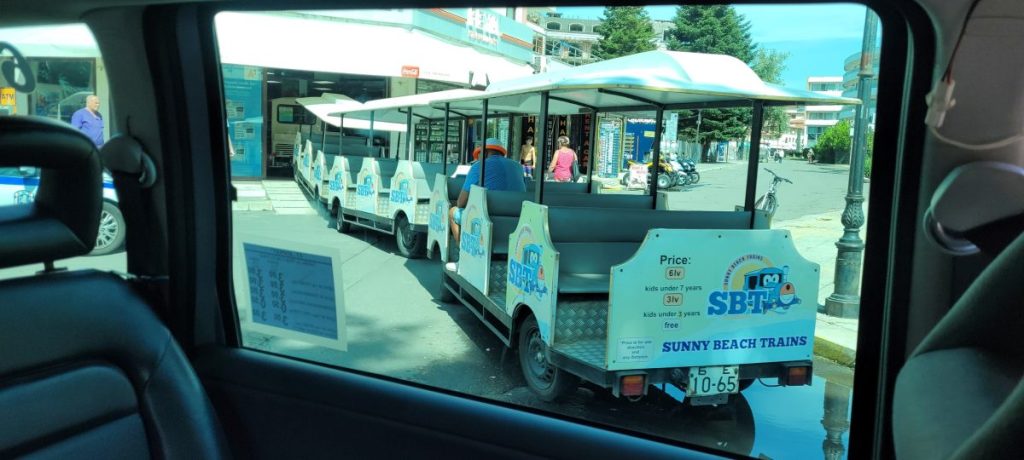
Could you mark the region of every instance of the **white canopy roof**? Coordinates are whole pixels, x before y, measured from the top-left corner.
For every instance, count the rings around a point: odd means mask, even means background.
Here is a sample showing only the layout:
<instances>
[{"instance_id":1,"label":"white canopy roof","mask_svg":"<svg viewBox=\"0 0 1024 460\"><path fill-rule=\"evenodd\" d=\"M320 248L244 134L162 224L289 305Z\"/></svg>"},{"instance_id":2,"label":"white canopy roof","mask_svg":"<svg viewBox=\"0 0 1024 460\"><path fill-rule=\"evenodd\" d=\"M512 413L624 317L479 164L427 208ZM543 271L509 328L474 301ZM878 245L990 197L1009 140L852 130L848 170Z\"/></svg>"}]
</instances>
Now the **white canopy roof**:
<instances>
[{"instance_id":1,"label":"white canopy roof","mask_svg":"<svg viewBox=\"0 0 1024 460\"><path fill-rule=\"evenodd\" d=\"M324 122L335 127L339 127L341 123L340 117L331 114L338 112L363 107L361 103L341 94L325 93L319 97L311 97L297 98L296 101ZM345 118L343 127L353 129L370 129L369 121L355 118ZM374 123L373 129L383 131L397 131L402 132L407 131L404 122L400 124L386 123Z\"/></svg>"},{"instance_id":2,"label":"white canopy roof","mask_svg":"<svg viewBox=\"0 0 1024 460\"><path fill-rule=\"evenodd\" d=\"M223 12L215 18L221 62L225 63L300 70L395 77L403 77L403 69L417 72L419 78L470 85L470 71L486 73L492 81L529 75L533 71L530 64L518 62L465 45L456 44L419 30L395 26L362 23L343 19L292 13L251 13Z\"/></svg>"},{"instance_id":3,"label":"white canopy roof","mask_svg":"<svg viewBox=\"0 0 1024 460\"><path fill-rule=\"evenodd\" d=\"M651 110L656 103L670 109L748 106L754 100L764 101L767 105L843 105L860 104L859 100L788 88L763 82L745 63L731 56L667 51L650 51L564 70L493 83L482 94L444 101L434 101L435 106L448 101L455 110L479 110L483 98L489 99L489 112L539 113L541 91L550 91L549 113L559 115L579 113L581 108L592 107L604 111Z\"/></svg>"},{"instance_id":4,"label":"white canopy roof","mask_svg":"<svg viewBox=\"0 0 1024 460\"><path fill-rule=\"evenodd\" d=\"M439 107L430 106L433 102L481 95L483 91L464 89L455 89L450 90L373 100L357 106L350 105L344 109L329 113L334 116L344 113L346 126L348 126L349 119L368 120L372 111L375 122L375 128L379 122L406 123L408 110L412 110L414 117L433 119L438 119L444 116L443 101ZM470 112L479 113L479 109ZM453 118L459 116L455 114L451 114Z\"/></svg>"}]
</instances>

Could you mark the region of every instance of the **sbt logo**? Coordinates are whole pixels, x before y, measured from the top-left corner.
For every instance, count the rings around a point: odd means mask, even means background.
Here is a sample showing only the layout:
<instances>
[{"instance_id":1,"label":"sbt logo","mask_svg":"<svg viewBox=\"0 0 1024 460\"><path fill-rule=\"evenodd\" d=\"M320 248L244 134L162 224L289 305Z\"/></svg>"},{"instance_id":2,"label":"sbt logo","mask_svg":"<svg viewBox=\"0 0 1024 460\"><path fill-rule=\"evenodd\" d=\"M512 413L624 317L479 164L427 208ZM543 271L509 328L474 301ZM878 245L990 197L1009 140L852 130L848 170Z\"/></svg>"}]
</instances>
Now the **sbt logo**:
<instances>
[{"instance_id":1,"label":"sbt logo","mask_svg":"<svg viewBox=\"0 0 1024 460\"><path fill-rule=\"evenodd\" d=\"M329 181L329 190L334 191L342 191L342 172L338 172L334 174L333 179Z\"/></svg>"},{"instance_id":2,"label":"sbt logo","mask_svg":"<svg viewBox=\"0 0 1024 460\"><path fill-rule=\"evenodd\" d=\"M390 201L398 203L408 203L412 201L412 197L409 190L410 186L408 178L400 180L397 188L393 188L390 192Z\"/></svg>"},{"instance_id":3,"label":"sbt logo","mask_svg":"<svg viewBox=\"0 0 1024 460\"><path fill-rule=\"evenodd\" d=\"M313 175L316 180L320 180L321 178L321 168L320 164L317 164L314 169Z\"/></svg>"},{"instance_id":4,"label":"sbt logo","mask_svg":"<svg viewBox=\"0 0 1024 460\"><path fill-rule=\"evenodd\" d=\"M541 262L541 248L534 244L528 244L524 246L520 260L513 258L509 260L508 282L522 291L527 294L535 293L538 298L547 293L547 288L544 282L544 272Z\"/></svg>"},{"instance_id":5,"label":"sbt logo","mask_svg":"<svg viewBox=\"0 0 1024 460\"><path fill-rule=\"evenodd\" d=\"M429 228L434 231L443 232L444 230L444 224L443 222L445 211L444 207L442 203L437 203L434 210L429 217Z\"/></svg>"},{"instance_id":6,"label":"sbt logo","mask_svg":"<svg viewBox=\"0 0 1024 460\"><path fill-rule=\"evenodd\" d=\"M707 315L764 314L773 309L776 313L784 313L791 306L800 303L800 299L796 297L794 285L787 281L789 269L787 265L782 268L769 267L747 273L744 278L743 290L734 291L714 291L709 294Z\"/></svg>"},{"instance_id":7,"label":"sbt logo","mask_svg":"<svg viewBox=\"0 0 1024 460\"><path fill-rule=\"evenodd\" d=\"M468 231L462 231L460 239L460 249L464 251L471 256L476 257L482 256L485 252L482 246L481 229L482 231L482 222L480 218L474 218L471 222Z\"/></svg>"},{"instance_id":8,"label":"sbt logo","mask_svg":"<svg viewBox=\"0 0 1024 460\"><path fill-rule=\"evenodd\" d=\"M356 190L358 196L365 197L369 197L374 195L374 189L373 178L369 175L364 177L362 183L357 185Z\"/></svg>"}]
</instances>

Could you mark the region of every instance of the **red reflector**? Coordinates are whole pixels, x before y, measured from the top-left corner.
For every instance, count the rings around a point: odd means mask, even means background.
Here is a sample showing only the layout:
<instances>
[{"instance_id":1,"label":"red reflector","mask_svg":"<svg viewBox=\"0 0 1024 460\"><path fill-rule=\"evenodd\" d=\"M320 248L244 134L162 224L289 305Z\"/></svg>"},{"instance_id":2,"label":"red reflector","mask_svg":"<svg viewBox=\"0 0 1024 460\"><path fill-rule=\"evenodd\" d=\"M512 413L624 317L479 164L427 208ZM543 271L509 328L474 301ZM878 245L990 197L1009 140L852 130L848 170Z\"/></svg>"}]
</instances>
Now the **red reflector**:
<instances>
[{"instance_id":1,"label":"red reflector","mask_svg":"<svg viewBox=\"0 0 1024 460\"><path fill-rule=\"evenodd\" d=\"M786 381L785 385L792 386L807 385L809 380L808 372L809 368L807 367L787 367Z\"/></svg>"},{"instance_id":2,"label":"red reflector","mask_svg":"<svg viewBox=\"0 0 1024 460\"><path fill-rule=\"evenodd\" d=\"M620 393L624 396L641 396L644 394L645 384L645 375L631 375L629 376L622 376L620 383Z\"/></svg>"}]
</instances>

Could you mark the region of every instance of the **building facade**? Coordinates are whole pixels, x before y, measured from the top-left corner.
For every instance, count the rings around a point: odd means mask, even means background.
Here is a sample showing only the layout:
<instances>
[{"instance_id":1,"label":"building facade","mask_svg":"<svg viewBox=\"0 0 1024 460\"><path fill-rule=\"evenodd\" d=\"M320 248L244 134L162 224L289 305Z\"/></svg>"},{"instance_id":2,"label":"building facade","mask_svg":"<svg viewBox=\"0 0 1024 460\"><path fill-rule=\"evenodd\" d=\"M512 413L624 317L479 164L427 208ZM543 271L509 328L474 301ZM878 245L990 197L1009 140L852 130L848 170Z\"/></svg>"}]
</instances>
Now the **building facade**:
<instances>
[{"instance_id":1,"label":"building facade","mask_svg":"<svg viewBox=\"0 0 1024 460\"><path fill-rule=\"evenodd\" d=\"M859 79L859 73L862 53L858 52L847 57L844 61L844 66L843 87L842 96L846 97L855 98L859 97L858 87ZM870 88L870 99L864 102L864 106L868 111L872 127L874 123L878 83L879 61L880 50L876 50L873 54L873 77L869 80ZM856 106L847 106L840 112L840 120L852 120L855 116Z\"/></svg>"},{"instance_id":2,"label":"building facade","mask_svg":"<svg viewBox=\"0 0 1024 460\"><path fill-rule=\"evenodd\" d=\"M826 130L839 122L843 105L820 105L804 107L804 126L806 143L806 147L812 147L816 144L818 139ZM843 96L843 76L813 76L807 78L807 90L831 96Z\"/></svg>"}]
</instances>

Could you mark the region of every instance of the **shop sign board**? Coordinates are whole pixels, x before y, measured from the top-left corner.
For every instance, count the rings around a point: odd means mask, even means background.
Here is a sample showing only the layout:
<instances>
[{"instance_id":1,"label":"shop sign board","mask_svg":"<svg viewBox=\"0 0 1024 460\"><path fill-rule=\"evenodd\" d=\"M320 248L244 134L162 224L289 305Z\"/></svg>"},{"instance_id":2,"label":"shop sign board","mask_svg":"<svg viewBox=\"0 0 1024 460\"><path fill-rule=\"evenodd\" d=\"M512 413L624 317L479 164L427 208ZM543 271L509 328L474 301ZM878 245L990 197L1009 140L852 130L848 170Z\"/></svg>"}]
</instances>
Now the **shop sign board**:
<instances>
[{"instance_id":1,"label":"shop sign board","mask_svg":"<svg viewBox=\"0 0 1024 460\"><path fill-rule=\"evenodd\" d=\"M502 36L499 19L498 15L485 9L475 8L468 8L466 11L466 28L468 36L470 40L486 44L492 46L497 46Z\"/></svg>"},{"instance_id":2,"label":"shop sign board","mask_svg":"<svg viewBox=\"0 0 1024 460\"><path fill-rule=\"evenodd\" d=\"M2 87L0 90L0 106L11 107L6 113L12 114L16 114L16 93L15 88L11 87Z\"/></svg>"},{"instance_id":3,"label":"shop sign board","mask_svg":"<svg viewBox=\"0 0 1024 460\"><path fill-rule=\"evenodd\" d=\"M608 330L608 369L613 370L691 366L714 366L804 360L812 359L820 270L818 265L803 258L795 249L790 233L785 230L676 230L652 229L634 256L622 264L612 267Z\"/></svg>"},{"instance_id":4,"label":"shop sign board","mask_svg":"<svg viewBox=\"0 0 1024 460\"><path fill-rule=\"evenodd\" d=\"M401 76L411 78L418 78L420 75L420 68L417 66L407 65L403 65L401 69Z\"/></svg>"}]
</instances>

